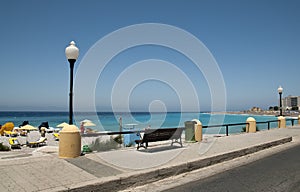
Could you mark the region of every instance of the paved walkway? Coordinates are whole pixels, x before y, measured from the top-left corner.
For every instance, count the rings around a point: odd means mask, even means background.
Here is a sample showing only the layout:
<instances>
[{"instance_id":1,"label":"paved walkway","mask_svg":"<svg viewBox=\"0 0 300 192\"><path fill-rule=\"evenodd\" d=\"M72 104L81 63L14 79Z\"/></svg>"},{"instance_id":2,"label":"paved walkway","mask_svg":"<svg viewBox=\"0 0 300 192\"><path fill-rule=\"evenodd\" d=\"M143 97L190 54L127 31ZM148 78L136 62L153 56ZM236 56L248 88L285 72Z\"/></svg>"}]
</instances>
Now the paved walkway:
<instances>
[{"instance_id":1,"label":"paved walkway","mask_svg":"<svg viewBox=\"0 0 300 192\"><path fill-rule=\"evenodd\" d=\"M267 131L262 131L255 133L242 134L218 137L206 135L201 143L185 143L182 148L175 145L171 148L169 142L158 143L149 143L149 150L141 149L138 151L134 148L129 148L105 152L96 152L72 159L62 159L58 158L58 147L47 146L34 149L28 149L20 151L16 150L9 152L0 152L0 187L1 191L69 191L115 191L136 184L145 184L146 181L153 181L170 176L189 171L231 159L277 145L289 142L296 142L300 141L300 126L295 126L291 128L274 129Z\"/></svg>"}]
</instances>

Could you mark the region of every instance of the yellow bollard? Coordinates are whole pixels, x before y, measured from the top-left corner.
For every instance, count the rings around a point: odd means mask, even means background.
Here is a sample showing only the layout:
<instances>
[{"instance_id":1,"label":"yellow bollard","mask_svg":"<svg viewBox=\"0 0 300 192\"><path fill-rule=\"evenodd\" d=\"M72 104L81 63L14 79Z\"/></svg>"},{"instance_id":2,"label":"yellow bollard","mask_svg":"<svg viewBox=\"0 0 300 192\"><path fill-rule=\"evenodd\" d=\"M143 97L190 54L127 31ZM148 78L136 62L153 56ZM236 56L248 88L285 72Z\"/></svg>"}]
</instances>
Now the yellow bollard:
<instances>
[{"instance_id":1,"label":"yellow bollard","mask_svg":"<svg viewBox=\"0 0 300 192\"><path fill-rule=\"evenodd\" d=\"M278 125L279 128L286 128L286 121L285 117L281 116L279 116L278 119L279 120Z\"/></svg>"},{"instance_id":2,"label":"yellow bollard","mask_svg":"<svg viewBox=\"0 0 300 192\"><path fill-rule=\"evenodd\" d=\"M62 158L74 158L80 156L81 152L81 136L78 128L74 125L68 125L64 127L60 133L59 142L59 157Z\"/></svg>"},{"instance_id":3,"label":"yellow bollard","mask_svg":"<svg viewBox=\"0 0 300 192\"><path fill-rule=\"evenodd\" d=\"M195 133L195 139L197 142L201 142L203 137L202 132L202 123L197 119L195 119L191 120L197 123L194 125Z\"/></svg>"},{"instance_id":4,"label":"yellow bollard","mask_svg":"<svg viewBox=\"0 0 300 192\"><path fill-rule=\"evenodd\" d=\"M249 133L255 133L256 131L256 120L252 117L248 117L246 121L246 123L248 123L246 126L246 132Z\"/></svg>"},{"instance_id":5,"label":"yellow bollard","mask_svg":"<svg viewBox=\"0 0 300 192\"><path fill-rule=\"evenodd\" d=\"M298 125L300 125L300 114L298 117Z\"/></svg>"}]
</instances>

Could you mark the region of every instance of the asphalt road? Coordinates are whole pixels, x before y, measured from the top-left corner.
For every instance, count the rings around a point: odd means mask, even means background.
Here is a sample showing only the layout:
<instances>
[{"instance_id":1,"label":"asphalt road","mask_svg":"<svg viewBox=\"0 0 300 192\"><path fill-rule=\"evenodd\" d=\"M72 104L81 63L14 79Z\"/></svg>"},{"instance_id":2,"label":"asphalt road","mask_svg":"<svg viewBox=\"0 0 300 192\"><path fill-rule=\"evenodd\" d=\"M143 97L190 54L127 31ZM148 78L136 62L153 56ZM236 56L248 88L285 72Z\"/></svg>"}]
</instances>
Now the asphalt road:
<instances>
[{"instance_id":1,"label":"asphalt road","mask_svg":"<svg viewBox=\"0 0 300 192\"><path fill-rule=\"evenodd\" d=\"M294 147L270 156L256 161L218 174L204 179L198 180L167 190L169 192L197 191L210 192L226 192L224 191L233 192L255 192L259 191L270 192L300 192L300 144Z\"/></svg>"}]
</instances>

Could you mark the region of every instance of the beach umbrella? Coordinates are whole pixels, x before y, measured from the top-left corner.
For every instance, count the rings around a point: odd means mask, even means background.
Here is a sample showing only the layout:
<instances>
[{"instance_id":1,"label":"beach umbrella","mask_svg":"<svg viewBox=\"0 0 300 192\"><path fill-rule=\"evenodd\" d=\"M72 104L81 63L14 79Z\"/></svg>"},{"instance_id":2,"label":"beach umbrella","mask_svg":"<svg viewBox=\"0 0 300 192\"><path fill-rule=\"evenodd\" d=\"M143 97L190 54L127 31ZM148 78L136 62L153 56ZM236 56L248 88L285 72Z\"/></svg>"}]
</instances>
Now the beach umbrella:
<instances>
[{"instance_id":1,"label":"beach umbrella","mask_svg":"<svg viewBox=\"0 0 300 192\"><path fill-rule=\"evenodd\" d=\"M25 130L30 131L39 130L37 128L31 125L27 124L28 125L23 126L20 128L18 129L21 130Z\"/></svg>"},{"instance_id":2,"label":"beach umbrella","mask_svg":"<svg viewBox=\"0 0 300 192\"><path fill-rule=\"evenodd\" d=\"M97 124L95 124L90 120L86 119L80 122L81 125L80 126L81 133L85 133L85 127L97 126L95 125ZM86 131L87 133L92 132L93 132L93 130L89 128L87 128Z\"/></svg>"},{"instance_id":3,"label":"beach umbrella","mask_svg":"<svg viewBox=\"0 0 300 192\"><path fill-rule=\"evenodd\" d=\"M96 126L96 124L94 124L94 123L90 121L91 122L83 122L83 124L85 127Z\"/></svg>"},{"instance_id":4,"label":"beach umbrella","mask_svg":"<svg viewBox=\"0 0 300 192\"><path fill-rule=\"evenodd\" d=\"M79 122L85 126L96 126L96 124L94 124L91 120L87 119L86 119L82 121L81 122Z\"/></svg>"},{"instance_id":5,"label":"beach umbrella","mask_svg":"<svg viewBox=\"0 0 300 192\"><path fill-rule=\"evenodd\" d=\"M68 123L64 122L59 124L55 127L59 127L62 128L67 125L70 125Z\"/></svg>"},{"instance_id":6,"label":"beach umbrella","mask_svg":"<svg viewBox=\"0 0 300 192\"><path fill-rule=\"evenodd\" d=\"M79 123L84 123L93 122L91 120L87 119L84 120Z\"/></svg>"}]
</instances>

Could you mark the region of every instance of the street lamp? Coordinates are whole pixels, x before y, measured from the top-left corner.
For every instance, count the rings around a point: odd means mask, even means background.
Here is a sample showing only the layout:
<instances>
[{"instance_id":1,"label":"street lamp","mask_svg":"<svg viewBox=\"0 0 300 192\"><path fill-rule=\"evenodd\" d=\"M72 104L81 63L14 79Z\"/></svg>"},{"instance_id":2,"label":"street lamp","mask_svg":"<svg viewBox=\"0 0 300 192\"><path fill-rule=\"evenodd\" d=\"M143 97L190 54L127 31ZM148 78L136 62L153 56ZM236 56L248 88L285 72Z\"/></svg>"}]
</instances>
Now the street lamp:
<instances>
[{"instance_id":1,"label":"street lamp","mask_svg":"<svg viewBox=\"0 0 300 192\"><path fill-rule=\"evenodd\" d=\"M279 96L280 98L279 97L280 103L280 116L282 116L282 95L283 89L280 85L278 89Z\"/></svg>"},{"instance_id":2,"label":"street lamp","mask_svg":"<svg viewBox=\"0 0 300 192\"><path fill-rule=\"evenodd\" d=\"M73 123L73 77L74 65L78 57L79 53L79 49L75 46L75 42L73 41L72 40L67 48L66 46L65 53L67 58L70 64L70 85L69 102L69 124L72 125Z\"/></svg>"}]
</instances>

